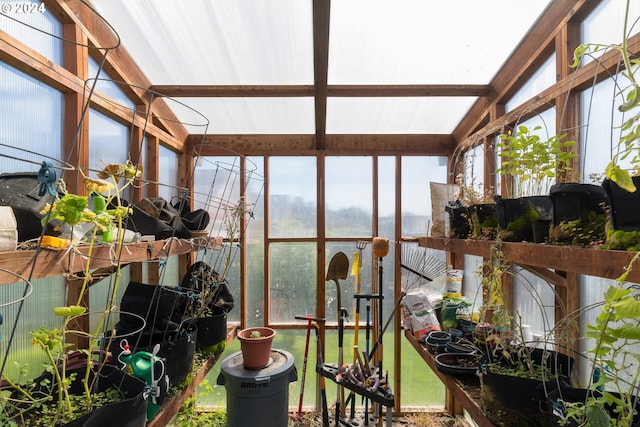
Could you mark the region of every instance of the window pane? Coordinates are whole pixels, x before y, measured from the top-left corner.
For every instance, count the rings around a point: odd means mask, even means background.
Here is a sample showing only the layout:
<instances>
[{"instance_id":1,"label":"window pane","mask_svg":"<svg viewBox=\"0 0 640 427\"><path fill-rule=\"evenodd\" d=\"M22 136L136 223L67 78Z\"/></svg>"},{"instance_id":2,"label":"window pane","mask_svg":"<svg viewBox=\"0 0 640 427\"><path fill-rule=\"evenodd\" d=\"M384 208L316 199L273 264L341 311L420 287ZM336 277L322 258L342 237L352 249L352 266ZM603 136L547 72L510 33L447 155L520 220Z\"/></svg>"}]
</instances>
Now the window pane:
<instances>
[{"instance_id":1,"label":"window pane","mask_svg":"<svg viewBox=\"0 0 640 427\"><path fill-rule=\"evenodd\" d=\"M269 157L269 201L270 205L269 238L292 238L313 237L317 236L317 193L316 189L317 177L317 165L315 157Z\"/></svg>"},{"instance_id":2,"label":"window pane","mask_svg":"<svg viewBox=\"0 0 640 427\"><path fill-rule=\"evenodd\" d=\"M42 55L59 65L62 65L62 25L49 10L41 11L39 8L37 12L31 13L19 13L25 6L30 7L32 3L37 6L44 6L44 3L36 2L27 2L19 0L4 0L3 4L11 5L11 12L7 14L3 13L0 19L0 29L19 40Z\"/></svg>"},{"instance_id":3,"label":"window pane","mask_svg":"<svg viewBox=\"0 0 640 427\"><path fill-rule=\"evenodd\" d=\"M241 190L241 179L240 158L236 156L217 156L213 157L200 157L194 171L194 191L195 207L208 210L211 219L208 228L213 236L226 236L227 232L225 222L225 210L228 206L237 205L240 200Z\"/></svg>"},{"instance_id":4,"label":"window pane","mask_svg":"<svg viewBox=\"0 0 640 427\"><path fill-rule=\"evenodd\" d=\"M62 115L63 97L60 92L5 64L0 61L0 142L11 147L0 146L0 170L4 172L37 171L43 160L48 160L45 156L56 159L64 160L62 149ZM52 161L54 166L60 166L59 162ZM23 150L29 150L40 154L32 154ZM16 157L21 160L9 158Z\"/></svg>"},{"instance_id":5,"label":"window pane","mask_svg":"<svg viewBox=\"0 0 640 427\"><path fill-rule=\"evenodd\" d=\"M91 56L89 57L88 72L89 78L84 86L89 90L95 83L95 90L109 97L112 101L116 101L118 105L126 107L132 111L135 111L135 103L129 99L122 89L127 85L121 82L113 81L104 69L99 70L99 63L97 62ZM96 94L94 92L94 96L101 96Z\"/></svg>"},{"instance_id":6,"label":"window pane","mask_svg":"<svg viewBox=\"0 0 640 427\"><path fill-rule=\"evenodd\" d=\"M590 175L595 174L601 177L594 182L599 183L607 165L615 152L621 134L620 127L626 119L618 107L625 101L619 94L619 87L625 87L629 81L620 74L615 77L603 81L581 93L581 122L583 126L580 133L581 139L581 168L583 172L582 177L585 182L591 182ZM624 161L620 163L624 165Z\"/></svg>"},{"instance_id":7,"label":"window pane","mask_svg":"<svg viewBox=\"0 0 640 427\"><path fill-rule=\"evenodd\" d=\"M247 158L249 162L256 167L249 174L249 184L247 188L247 202L253 203L253 216L248 223L246 236L247 254L247 316L250 326L263 324L262 303L264 299L264 285L265 279L264 266L265 248L264 241L265 237L264 228L264 199L263 195L264 173L264 158L260 157Z\"/></svg>"},{"instance_id":8,"label":"window pane","mask_svg":"<svg viewBox=\"0 0 640 427\"><path fill-rule=\"evenodd\" d=\"M178 157L177 153L161 145L159 146L159 157L158 180L160 184L158 191L158 195L168 201L179 195L178 184Z\"/></svg>"},{"instance_id":9,"label":"window pane","mask_svg":"<svg viewBox=\"0 0 640 427\"><path fill-rule=\"evenodd\" d=\"M129 135L128 128L99 112L94 110L90 110L89 119L90 124L89 129L89 168L93 171L99 171L103 169L105 165L115 163L125 163L127 159Z\"/></svg>"},{"instance_id":10,"label":"window pane","mask_svg":"<svg viewBox=\"0 0 640 427\"><path fill-rule=\"evenodd\" d=\"M447 182L447 158L440 156L404 156L402 160L402 236L425 236L429 232L431 220L431 203L430 182Z\"/></svg>"},{"instance_id":11,"label":"window pane","mask_svg":"<svg viewBox=\"0 0 640 427\"><path fill-rule=\"evenodd\" d=\"M372 157L353 157L326 157L325 189L326 206L325 210L326 220L326 237L347 237L370 236L372 228L372 208L373 204L372 173Z\"/></svg>"},{"instance_id":12,"label":"window pane","mask_svg":"<svg viewBox=\"0 0 640 427\"><path fill-rule=\"evenodd\" d=\"M507 103L505 107L507 112L511 111L551 86L556 82L556 59L555 54L551 55L530 78L527 82Z\"/></svg>"},{"instance_id":13,"label":"window pane","mask_svg":"<svg viewBox=\"0 0 640 427\"><path fill-rule=\"evenodd\" d=\"M316 311L317 292L315 284L317 277L317 243L271 243L269 249L270 279L269 277L270 295L269 306L271 323L293 322L296 315L315 315Z\"/></svg>"}]
</instances>

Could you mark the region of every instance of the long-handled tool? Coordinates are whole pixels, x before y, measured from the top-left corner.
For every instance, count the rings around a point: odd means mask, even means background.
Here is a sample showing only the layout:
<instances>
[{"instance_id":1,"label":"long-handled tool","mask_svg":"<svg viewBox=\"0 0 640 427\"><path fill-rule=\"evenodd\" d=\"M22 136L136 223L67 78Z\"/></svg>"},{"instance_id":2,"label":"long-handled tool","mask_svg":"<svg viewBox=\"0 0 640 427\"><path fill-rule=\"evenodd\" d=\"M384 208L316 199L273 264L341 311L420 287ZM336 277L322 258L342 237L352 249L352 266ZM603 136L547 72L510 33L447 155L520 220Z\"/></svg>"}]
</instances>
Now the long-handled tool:
<instances>
[{"instance_id":1,"label":"long-handled tool","mask_svg":"<svg viewBox=\"0 0 640 427\"><path fill-rule=\"evenodd\" d=\"M307 366L310 339L310 335L313 322L317 322L324 321L324 319L317 318L309 316L295 316L295 319L300 320L307 320L307 325L305 347L303 361L303 367L302 371L301 384L297 416L297 421L302 421L302 410L304 394L305 382Z\"/></svg>"},{"instance_id":2,"label":"long-handled tool","mask_svg":"<svg viewBox=\"0 0 640 427\"><path fill-rule=\"evenodd\" d=\"M378 356L377 358L379 375L383 375L383 347L382 342L383 326L382 328L383 320L383 259L389 252L389 238L374 237L373 242L373 255L378 261L378 298L378 323L377 327L378 333L378 342L376 343L378 348ZM378 412L379 420L382 420L382 406L378 404Z\"/></svg>"},{"instance_id":3,"label":"long-handled tool","mask_svg":"<svg viewBox=\"0 0 640 427\"><path fill-rule=\"evenodd\" d=\"M347 278L349 270L349 261L347 256L342 252L338 252L330 260L325 280L327 281L331 280L335 281L337 293L337 314L339 330L338 355L338 374L342 368L343 362L343 345L344 313L346 310L343 309L341 299L341 290L339 280L343 280ZM340 414L344 412L344 406L343 389L337 380L337 387L336 416L335 422L337 426L340 419Z\"/></svg>"},{"instance_id":4,"label":"long-handled tool","mask_svg":"<svg viewBox=\"0 0 640 427\"><path fill-rule=\"evenodd\" d=\"M323 365L323 352L320 328L320 323L324 323L326 319L316 318L312 325L315 331L316 337L316 341L317 359L316 370L319 374L319 369L321 369ZM326 385L324 376L318 374L318 383L319 383L322 412L323 427L329 427L329 423L328 406L326 392Z\"/></svg>"}]
</instances>

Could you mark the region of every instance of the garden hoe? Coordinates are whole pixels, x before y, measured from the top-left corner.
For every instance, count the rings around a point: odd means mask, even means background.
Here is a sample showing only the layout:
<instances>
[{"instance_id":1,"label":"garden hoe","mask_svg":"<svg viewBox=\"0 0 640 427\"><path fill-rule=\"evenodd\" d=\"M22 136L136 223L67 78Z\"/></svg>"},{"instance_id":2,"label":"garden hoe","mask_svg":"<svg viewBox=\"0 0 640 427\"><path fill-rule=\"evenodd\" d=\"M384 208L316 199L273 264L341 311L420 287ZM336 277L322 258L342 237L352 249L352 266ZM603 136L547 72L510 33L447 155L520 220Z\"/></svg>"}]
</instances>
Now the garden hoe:
<instances>
[{"instance_id":1,"label":"garden hoe","mask_svg":"<svg viewBox=\"0 0 640 427\"><path fill-rule=\"evenodd\" d=\"M342 307L341 300L341 290L339 280L347 279L349 271L349 260L345 253L339 251L330 260L326 276L325 281L333 280L336 284L337 298L338 340L338 358L337 371L339 376L343 363L343 349L344 319L346 310ZM336 416L335 422L337 427L341 415L344 411L344 403L343 390L339 382L339 378L336 378L337 389Z\"/></svg>"}]
</instances>

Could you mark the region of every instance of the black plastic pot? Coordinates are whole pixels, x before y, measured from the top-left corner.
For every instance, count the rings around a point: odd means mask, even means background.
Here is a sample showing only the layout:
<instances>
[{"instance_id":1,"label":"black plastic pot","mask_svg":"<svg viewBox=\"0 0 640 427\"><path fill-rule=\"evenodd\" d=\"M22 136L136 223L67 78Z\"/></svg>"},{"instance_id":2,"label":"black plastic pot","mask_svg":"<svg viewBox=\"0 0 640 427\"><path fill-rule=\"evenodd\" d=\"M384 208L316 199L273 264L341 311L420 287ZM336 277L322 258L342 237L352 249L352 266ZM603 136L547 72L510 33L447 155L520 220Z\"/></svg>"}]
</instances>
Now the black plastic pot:
<instances>
[{"instance_id":1,"label":"black plastic pot","mask_svg":"<svg viewBox=\"0 0 640 427\"><path fill-rule=\"evenodd\" d=\"M196 342L198 350L202 350L218 344L226 339L227 335L227 313L224 309L217 307L212 308L213 313L209 316L200 318L197 319L198 333L197 342Z\"/></svg>"},{"instance_id":2,"label":"black plastic pot","mask_svg":"<svg viewBox=\"0 0 640 427\"><path fill-rule=\"evenodd\" d=\"M465 239L469 237L471 230L470 215L467 207L460 205L447 205L444 210L448 213L449 221L449 237L463 239Z\"/></svg>"},{"instance_id":3,"label":"black plastic pot","mask_svg":"<svg viewBox=\"0 0 640 427\"><path fill-rule=\"evenodd\" d=\"M470 206L468 209L471 220L472 234L472 238L478 238L485 237L494 238L495 231L497 228L498 222L496 210L496 205L492 203L484 203Z\"/></svg>"},{"instance_id":4,"label":"black plastic pot","mask_svg":"<svg viewBox=\"0 0 640 427\"><path fill-rule=\"evenodd\" d=\"M560 383L558 387L548 390L546 412L548 418L553 425L558 425L559 421L564 417L561 415L565 413L565 403L573 403L586 402L588 396L592 395L597 398L598 392L585 389L572 388L567 383ZM635 399L636 403L635 405L636 413L634 416L633 421L630 427L640 427L640 413L638 410L640 405L636 397ZM572 420L565 420L563 425L570 427L579 427L580 424ZM609 405L605 405L605 409L613 419L616 415L613 407ZM611 393L617 397L621 396L617 393Z\"/></svg>"},{"instance_id":5,"label":"black plastic pot","mask_svg":"<svg viewBox=\"0 0 640 427\"><path fill-rule=\"evenodd\" d=\"M553 207L553 225L556 226L565 221L571 221L579 219L585 219L587 215L591 212L599 214L604 214L609 201L606 193L603 187L598 185L578 183L561 183L551 186L549 195L552 201Z\"/></svg>"},{"instance_id":6,"label":"black plastic pot","mask_svg":"<svg viewBox=\"0 0 640 427\"><path fill-rule=\"evenodd\" d=\"M545 366L550 369L552 375L556 375L558 379L552 378L541 380L492 372L488 364L482 364L482 386L486 387L495 400L499 401L500 405L509 409L526 413L531 412L541 413L540 409L542 404L546 404L546 395L545 390L556 388L555 384L560 380L568 377L573 366L573 359L563 354L548 350L538 349L532 349L531 358L538 366ZM496 360L489 363L506 365L505 360ZM512 354L512 358L517 358L518 354Z\"/></svg>"},{"instance_id":7,"label":"black plastic pot","mask_svg":"<svg viewBox=\"0 0 640 427\"><path fill-rule=\"evenodd\" d=\"M629 192L621 188L614 182L606 178L601 185L608 196L611 207L611 215L613 228L617 230L628 231L635 231L640 230L640 217L637 212L640 208L640 189L633 192ZM636 188L640 188L640 176L631 177Z\"/></svg>"},{"instance_id":8,"label":"black plastic pot","mask_svg":"<svg viewBox=\"0 0 640 427\"><path fill-rule=\"evenodd\" d=\"M498 229L505 231L509 231L508 240L517 241L533 241L533 225L536 220L551 220L553 205L550 196L533 196L517 198L504 198L495 196L498 225Z\"/></svg>"}]
</instances>

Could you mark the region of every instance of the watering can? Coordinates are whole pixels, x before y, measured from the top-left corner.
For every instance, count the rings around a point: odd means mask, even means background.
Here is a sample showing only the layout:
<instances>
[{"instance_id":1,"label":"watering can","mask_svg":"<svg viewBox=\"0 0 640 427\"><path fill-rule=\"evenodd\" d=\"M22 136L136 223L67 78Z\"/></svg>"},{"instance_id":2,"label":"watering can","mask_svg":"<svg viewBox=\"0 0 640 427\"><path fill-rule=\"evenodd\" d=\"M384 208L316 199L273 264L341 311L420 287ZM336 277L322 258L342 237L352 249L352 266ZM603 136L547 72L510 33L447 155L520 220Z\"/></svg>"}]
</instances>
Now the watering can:
<instances>
[{"instance_id":1,"label":"watering can","mask_svg":"<svg viewBox=\"0 0 640 427\"><path fill-rule=\"evenodd\" d=\"M150 390L147 400L147 421L152 420L158 413L163 400L169 387L169 379L165 372L165 359L158 357L157 354L160 349L160 344L156 345L151 353L144 351L139 351L132 353L127 340L122 340L120 346L123 351L118 357L118 361L122 364L121 369L126 370L128 374L141 379L146 383Z\"/></svg>"}]
</instances>

